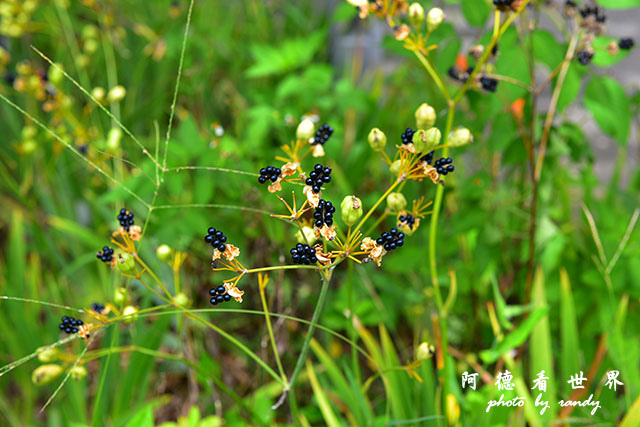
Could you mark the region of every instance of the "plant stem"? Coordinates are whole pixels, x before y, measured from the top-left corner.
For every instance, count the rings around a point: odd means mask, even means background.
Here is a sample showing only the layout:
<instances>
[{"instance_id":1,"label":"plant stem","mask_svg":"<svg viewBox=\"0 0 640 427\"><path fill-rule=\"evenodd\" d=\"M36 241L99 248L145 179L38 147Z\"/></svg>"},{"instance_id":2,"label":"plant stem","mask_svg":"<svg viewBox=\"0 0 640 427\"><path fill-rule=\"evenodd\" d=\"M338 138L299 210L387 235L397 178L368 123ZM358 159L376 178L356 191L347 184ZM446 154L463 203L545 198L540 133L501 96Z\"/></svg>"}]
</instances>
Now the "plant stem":
<instances>
[{"instance_id":1,"label":"plant stem","mask_svg":"<svg viewBox=\"0 0 640 427\"><path fill-rule=\"evenodd\" d=\"M423 65L438 87L442 94L446 99L448 101L452 100L443 82L438 73L431 64L427 58L418 51L414 50L413 52Z\"/></svg>"},{"instance_id":2,"label":"plant stem","mask_svg":"<svg viewBox=\"0 0 640 427\"><path fill-rule=\"evenodd\" d=\"M266 321L267 328L272 348L279 372L285 384L288 384L288 380L284 371L277 347L277 346L270 319L269 312L265 296L265 286L259 286L260 295L265 317Z\"/></svg>"},{"instance_id":3,"label":"plant stem","mask_svg":"<svg viewBox=\"0 0 640 427\"><path fill-rule=\"evenodd\" d=\"M354 235L360 229L375 210L386 198L395 188L397 186L402 182L400 179L397 179L387 190L378 200L373 206L365 215L358 224L353 231Z\"/></svg>"}]
</instances>

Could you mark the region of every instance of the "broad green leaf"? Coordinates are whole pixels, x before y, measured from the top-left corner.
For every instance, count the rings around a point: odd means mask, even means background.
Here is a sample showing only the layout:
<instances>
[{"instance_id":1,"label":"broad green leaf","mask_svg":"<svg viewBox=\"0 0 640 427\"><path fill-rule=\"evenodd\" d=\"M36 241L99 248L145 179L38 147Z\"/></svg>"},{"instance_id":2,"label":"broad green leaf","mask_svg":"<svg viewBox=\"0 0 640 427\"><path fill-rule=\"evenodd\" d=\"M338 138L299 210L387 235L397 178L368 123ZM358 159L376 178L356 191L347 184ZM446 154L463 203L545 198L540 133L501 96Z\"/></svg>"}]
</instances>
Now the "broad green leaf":
<instances>
[{"instance_id":1,"label":"broad green leaf","mask_svg":"<svg viewBox=\"0 0 640 427\"><path fill-rule=\"evenodd\" d=\"M640 0L597 0L597 3L604 7L611 9L629 9L640 6Z\"/></svg>"},{"instance_id":2,"label":"broad green leaf","mask_svg":"<svg viewBox=\"0 0 640 427\"><path fill-rule=\"evenodd\" d=\"M598 66L607 67L616 64L629 55L630 50L619 49L618 53L614 55L608 54L606 47L612 42L617 44L620 39L607 36L596 36L593 42L592 46L595 52L594 56L591 62Z\"/></svg>"},{"instance_id":3,"label":"broad green leaf","mask_svg":"<svg viewBox=\"0 0 640 427\"><path fill-rule=\"evenodd\" d=\"M485 23L491 11L489 4L483 0L462 0L461 5L462 11L465 17L471 26L478 27L482 27Z\"/></svg>"},{"instance_id":4,"label":"broad green leaf","mask_svg":"<svg viewBox=\"0 0 640 427\"><path fill-rule=\"evenodd\" d=\"M251 51L256 63L246 71L246 75L252 78L263 77L288 72L308 63L320 47L325 39L325 35L324 31L318 31L303 38L295 38L286 40L279 46L273 46L261 44L255 44L251 47Z\"/></svg>"},{"instance_id":5,"label":"broad green leaf","mask_svg":"<svg viewBox=\"0 0 640 427\"><path fill-rule=\"evenodd\" d=\"M504 338L490 349L482 351L480 354L481 359L486 363L494 363L500 356L516 347L520 346L527 338L538 321L548 313L550 307L540 307L535 309L527 319L512 332L504 337Z\"/></svg>"},{"instance_id":6,"label":"broad green leaf","mask_svg":"<svg viewBox=\"0 0 640 427\"><path fill-rule=\"evenodd\" d=\"M566 46L560 44L554 36L549 31L543 30L535 30L532 36L533 47L535 59L543 63L551 70L555 69L562 61L564 57Z\"/></svg>"},{"instance_id":7,"label":"broad green leaf","mask_svg":"<svg viewBox=\"0 0 640 427\"><path fill-rule=\"evenodd\" d=\"M584 99L584 105L590 111L601 130L606 134L615 138L621 144L625 146L628 138L631 118L630 103L623 88L617 81L612 78L603 76L598 76L591 79L586 88Z\"/></svg>"},{"instance_id":8,"label":"broad green leaf","mask_svg":"<svg viewBox=\"0 0 640 427\"><path fill-rule=\"evenodd\" d=\"M569 66L564 80L562 89L558 98L557 107L556 106L558 112L563 111L566 107L572 103L580 91L581 83L581 73L577 67L582 67L574 62L572 62ZM553 83L554 89L558 78L556 78Z\"/></svg>"}]
</instances>

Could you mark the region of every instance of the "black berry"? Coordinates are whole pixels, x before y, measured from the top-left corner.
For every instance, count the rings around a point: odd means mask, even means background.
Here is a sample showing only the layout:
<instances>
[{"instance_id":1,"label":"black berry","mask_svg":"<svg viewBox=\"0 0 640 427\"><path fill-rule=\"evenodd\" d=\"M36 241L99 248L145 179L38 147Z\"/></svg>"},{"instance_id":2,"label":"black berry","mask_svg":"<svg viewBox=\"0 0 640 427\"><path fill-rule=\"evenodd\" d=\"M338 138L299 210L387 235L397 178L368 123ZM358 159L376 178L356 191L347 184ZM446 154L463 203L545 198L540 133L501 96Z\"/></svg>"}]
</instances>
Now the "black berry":
<instances>
[{"instance_id":1,"label":"black berry","mask_svg":"<svg viewBox=\"0 0 640 427\"><path fill-rule=\"evenodd\" d=\"M330 167L321 165L322 164L316 164L311 172L305 182L307 185L312 187L312 191L316 194L320 192L322 186L327 183L331 182L331 173L332 169Z\"/></svg>"},{"instance_id":2,"label":"black berry","mask_svg":"<svg viewBox=\"0 0 640 427\"><path fill-rule=\"evenodd\" d=\"M483 89L489 92L496 92L497 88L498 82L496 79L484 76L483 76L481 77L480 78L480 82L482 86Z\"/></svg>"},{"instance_id":3,"label":"black berry","mask_svg":"<svg viewBox=\"0 0 640 427\"><path fill-rule=\"evenodd\" d=\"M454 171L455 169L454 165L452 163L452 159L450 158L444 158L444 157L435 161L434 166L435 167L438 174L442 175L446 175L449 173Z\"/></svg>"},{"instance_id":4,"label":"black berry","mask_svg":"<svg viewBox=\"0 0 640 427\"><path fill-rule=\"evenodd\" d=\"M209 290L210 300L209 300L212 305L217 305L223 302L231 301L231 296L227 292L226 288L221 285L216 288L212 288Z\"/></svg>"},{"instance_id":5,"label":"black berry","mask_svg":"<svg viewBox=\"0 0 640 427\"><path fill-rule=\"evenodd\" d=\"M427 154L421 157L420 159L421 161L425 161L427 164L431 165L433 159L434 151L432 151Z\"/></svg>"},{"instance_id":6,"label":"black berry","mask_svg":"<svg viewBox=\"0 0 640 427\"><path fill-rule=\"evenodd\" d=\"M91 308L92 310L97 313L100 314L104 311L105 307L105 306L97 302L93 302Z\"/></svg>"},{"instance_id":7,"label":"black berry","mask_svg":"<svg viewBox=\"0 0 640 427\"><path fill-rule=\"evenodd\" d=\"M333 216L336 210L332 203L323 199L321 199L318 204L317 208L315 209L314 216L315 226L320 228L324 225L330 226L333 225Z\"/></svg>"},{"instance_id":8,"label":"black berry","mask_svg":"<svg viewBox=\"0 0 640 427\"><path fill-rule=\"evenodd\" d=\"M376 241L376 243L383 246L386 251L391 251L399 247L403 246L405 237L404 233L400 232L395 228L393 228L388 232L384 232Z\"/></svg>"},{"instance_id":9,"label":"black berry","mask_svg":"<svg viewBox=\"0 0 640 427\"><path fill-rule=\"evenodd\" d=\"M208 234L204 238L205 242L210 243L213 248L217 249L221 252L225 252L226 248L225 242L227 241L227 238L222 231L218 230L211 226L208 230ZM212 265L214 269L215 267Z\"/></svg>"},{"instance_id":10,"label":"black berry","mask_svg":"<svg viewBox=\"0 0 640 427\"><path fill-rule=\"evenodd\" d=\"M115 250L107 246L104 246L102 250L102 251L97 252L97 258L106 263L112 262L114 251Z\"/></svg>"},{"instance_id":11,"label":"black berry","mask_svg":"<svg viewBox=\"0 0 640 427\"><path fill-rule=\"evenodd\" d=\"M319 127L315 134L314 139L312 145L316 145L319 144L324 145L328 140L334 132L334 128L325 123Z\"/></svg>"},{"instance_id":12,"label":"black berry","mask_svg":"<svg viewBox=\"0 0 640 427\"><path fill-rule=\"evenodd\" d=\"M633 39L631 38L622 38L621 40L620 38L618 45L620 49L627 50L631 49L634 45L635 44Z\"/></svg>"},{"instance_id":13,"label":"black berry","mask_svg":"<svg viewBox=\"0 0 640 427\"><path fill-rule=\"evenodd\" d=\"M412 139L415 132L412 128L408 128L402 133L401 138L402 144L408 144L412 143Z\"/></svg>"},{"instance_id":14,"label":"black berry","mask_svg":"<svg viewBox=\"0 0 640 427\"><path fill-rule=\"evenodd\" d=\"M315 249L306 244L298 243L295 247L290 250L292 262L295 264L302 264L307 265L318 262L317 261Z\"/></svg>"},{"instance_id":15,"label":"black berry","mask_svg":"<svg viewBox=\"0 0 640 427\"><path fill-rule=\"evenodd\" d=\"M579 51L577 55L578 60L580 64L585 65L589 64L592 59L594 55L592 52L586 51Z\"/></svg>"},{"instance_id":16,"label":"black berry","mask_svg":"<svg viewBox=\"0 0 640 427\"><path fill-rule=\"evenodd\" d=\"M85 323L81 320L71 317L67 316L63 316L61 320L63 322L59 324L59 329L62 330L68 334L77 333L79 329L77 328Z\"/></svg>"},{"instance_id":17,"label":"black berry","mask_svg":"<svg viewBox=\"0 0 640 427\"><path fill-rule=\"evenodd\" d=\"M405 225L412 229L414 224L416 220L412 215L407 213L407 214L398 216L398 219L401 224L401 225Z\"/></svg>"},{"instance_id":18,"label":"black berry","mask_svg":"<svg viewBox=\"0 0 640 427\"><path fill-rule=\"evenodd\" d=\"M134 217L133 213L128 210L124 208L122 208L117 218L121 226L125 231L129 231L130 227L130 226L134 225Z\"/></svg>"},{"instance_id":19,"label":"black berry","mask_svg":"<svg viewBox=\"0 0 640 427\"><path fill-rule=\"evenodd\" d=\"M281 174L281 169L273 166L268 166L260 169L260 176L257 181L262 184L266 183L268 181L275 182Z\"/></svg>"}]
</instances>

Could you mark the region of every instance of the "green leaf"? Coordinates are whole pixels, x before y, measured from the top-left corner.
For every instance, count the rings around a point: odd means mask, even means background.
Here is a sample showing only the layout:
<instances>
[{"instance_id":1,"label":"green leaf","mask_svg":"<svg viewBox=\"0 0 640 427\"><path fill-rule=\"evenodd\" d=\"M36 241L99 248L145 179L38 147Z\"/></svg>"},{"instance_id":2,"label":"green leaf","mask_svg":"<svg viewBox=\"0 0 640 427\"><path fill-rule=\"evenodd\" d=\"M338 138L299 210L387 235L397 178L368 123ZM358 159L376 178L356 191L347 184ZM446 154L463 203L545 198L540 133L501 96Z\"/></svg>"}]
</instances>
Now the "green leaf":
<instances>
[{"instance_id":1,"label":"green leaf","mask_svg":"<svg viewBox=\"0 0 640 427\"><path fill-rule=\"evenodd\" d=\"M631 118L630 103L628 98L625 93L624 89L620 84L610 77L598 76L591 79L586 88L584 100L585 107L590 111L601 130L606 134L613 137L622 145L626 145L628 137Z\"/></svg>"},{"instance_id":2,"label":"green leaf","mask_svg":"<svg viewBox=\"0 0 640 427\"><path fill-rule=\"evenodd\" d=\"M581 74L577 67L576 63L572 62L569 66L558 100L556 109L559 112L563 110L572 103L580 91L581 83ZM554 81L553 86L555 87L557 81L557 77Z\"/></svg>"},{"instance_id":3,"label":"green leaf","mask_svg":"<svg viewBox=\"0 0 640 427\"><path fill-rule=\"evenodd\" d=\"M251 53L257 62L246 71L246 75L253 78L270 76L271 75L284 73L295 69L308 63L323 43L325 40L325 31L317 31L304 38L295 38L286 40L279 46L273 46L261 44L254 44L251 48Z\"/></svg>"},{"instance_id":4,"label":"green leaf","mask_svg":"<svg viewBox=\"0 0 640 427\"><path fill-rule=\"evenodd\" d=\"M626 50L620 49L616 55L609 54L606 49L608 45L612 42L617 44L619 39L617 38L605 36L596 36L592 44L595 54L591 62L597 66L608 67L617 63L627 57L631 50Z\"/></svg>"},{"instance_id":5,"label":"green leaf","mask_svg":"<svg viewBox=\"0 0 640 427\"><path fill-rule=\"evenodd\" d=\"M496 305L496 312L500 323L503 328L508 329L513 329L513 324L509 320L506 314L506 303L500 292L496 278L492 274L491 281L492 287L494 294L494 298Z\"/></svg>"},{"instance_id":6,"label":"green leaf","mask_svg":"<svg viewBox=\"0 0 640 427\"><path fill-rule=\"evenodd\" d=\"M561 356L560 363L562 376L567 378L579 370L580 365L579 356L580 355L579 336L572 291L569 276L564 268L560 270L561 299L560 303L561 339Z\"/></svg>"},{"instance_id":7,"label":"green leaf","mask_svg":"<svg viewBox=\"0 0 640 427\"><path fill-rule=\"evenodd\" d=\"M311 363L307 362L306 366L307 372L312 388L313 392L323 416L326 426L335 427L341 426L337 418L332 409L332 405L330 404L328 399L318 380Z\"/></svg>"},{"instance_id":8,"label":"green leaf","mask_svg":"<svg viewBox=\"0 0 640 427\"><path fill-rule=\"evenodd\" d=\"M482 0L462 0L461 6L463 14L471 26L478 27L483 27L491 11L491 9L486 1Z\"/></svg>"},{"instance_id":9,"label":"green leaf","mask_svg":"<svg viewBox=\"0 0 640 427\"><path fill-rule=\"evenodd\" d=\"M535 30L532 36L532 40L535 59L543 63L551 70L552 70L562 62L566 48L566 46L561 45L553 35L549 31L543 30Z\"/></svg>"},{"instance_id":10,"label":"green leaf","mask_svg":"<svg viewBox=\"0 0 640 427\"><path fill-rule=\"evenodd\" d=\"M482 351L480 354L481 359L486 363L493 363L506 352L521 345L527 338L538 321L548 313L550 307L542 307L536 308L526 320L511 333L506 336L498 343L488 350Z\"/></svg>"},{"instance_id":11,"label":"green leaf","mask_svg":"<svg viewBox=\"0 0 640 427\"><path fill-rule=\"evenodd\" d=\"M628 9L640 6L640 0L597 0L597 3L604 7L611 9Z\"/></svg>"}]
</instances>

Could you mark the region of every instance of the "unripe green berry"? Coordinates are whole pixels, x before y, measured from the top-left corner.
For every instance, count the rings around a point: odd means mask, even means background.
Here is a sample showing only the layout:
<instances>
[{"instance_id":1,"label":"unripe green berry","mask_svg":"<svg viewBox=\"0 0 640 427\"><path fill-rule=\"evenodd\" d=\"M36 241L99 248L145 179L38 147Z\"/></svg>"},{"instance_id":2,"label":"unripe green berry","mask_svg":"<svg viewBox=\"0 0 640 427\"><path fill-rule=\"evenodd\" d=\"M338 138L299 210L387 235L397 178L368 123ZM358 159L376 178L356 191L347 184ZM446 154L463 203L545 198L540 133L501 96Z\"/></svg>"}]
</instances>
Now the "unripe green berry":
<instances>
[{"instance_id":1,"label":"unripe green berry","mask_svg":"<svg viewBox=\"0 0 640 427\"><path fill-rule=\"evenodd\" d=\"M127 292L125 288L124 287L120 287L115 290L114 295L114 302L119 305L123 304L126 301L127 297Z\"/></svg>"},{"instance_id":2,"label":"unripe green berry","mask_svg":"<svg viewBox=\"0 0 640 427\"><path fill-rule=\"evenodd\" d=\"M307 142L313 137L315 132L315 128L313 122L309 119L303 119L299 124L296 130L296 137L298 140Z\"/></svg>"},{"instance_id":3,"label":"unripe green berry","mask_svg":"<svg viewBox=\"0 0 640 427\"><path fill-rule=\"evenodd\" d=\"M107 137L107 150L111 151L115 151L119 148L122 135L122 132L120 128L114 127L109 130Z\"/></svg>"},{"instance_id":4,"label":"unripe green berry","mask_svg":"<svg viewBox=\"0 0 640 427\"><path fill-rule=\"evenodd\" d=\"M428 359L432 357L435 352L435 347L427 342L422 342L418 347L416 351L416 359L420 361L423 361Z\"/></svg>"},{"instance_id":5,"label":"unripe green berry","mask_svg":"<svg viewBox=\"0 0 640 427\"><path fill-rule=\"evenodd\" d=\"M392 211L397 212L402 210L406 207L407 203L406 199L402 193L398 192L394 192L389 194L387 198L387 205Z\"/></svg>"},{"instance_id":6,"label":"unripe green berry","mask_svg":"<svg viewBox=\"0 0 640 427\"><path fill-rule=\"evenodd\" d=\"M447 141L447 145L451 147L460 147L469 144L473 141L473 137L471 133L468 129L463 127L459 127L451 132Z\"/></svg>"},{"instance_id":7,"label":"unripe green berry","mask_svg":"<svg viewBox=\"0 0 640 427\"><path fill-rule=\"evenodd\" d=\"M59 86L62 81L64 76L62 70L62 65L57 63L51 66L50 66L47 73L48 81L52 83L53 85L58 86Z\"/></svg>"},{"instance_id":8,"label":"unripe green berry","mask_svg":"<svg viewBox=\"0 0 640 427\"><path fill-rule=\"evenodd\" d=\"M123 311L122 314L125 319L124 321L127 323L131 323L138 319L138 310L136 307L132 306L126 306Z\"/></svg>"},{"instance_id":9,"label":"unripe green berry","mask_svg":"<svg viewBox=\"0 0 640 427\"><path fill-rule=\"evenodd\" d=\"M369 144L374 151L380 152L385 148L387 140L386 135L382 131L377 128L373 128L370 132L368 136L368 140Z\"/></svg>"},{"instance_id":10,"label":"unripe green berry","mask_svg":"<svg viewBox=\"0 0 640 427\"><path fill-rule=\"evenodd\" d=\"M118 85L114 87L108 92L107 97L108 101L112 103L117 102L121 100L125 97L126 93L126 89L122 86Z\"/></svg>"},{"instance_id":11,"label":"unripe green berry","mask_svg":"<svg viewBox=\"0 0 640 427\"><path fill-rule=\"evenodd\" d=\"M49 348L41 347L37 349L38 353L38 359L40 362L44 362L46 363L55 361L58 357L59 353L60 353L58 349L54 348Z\"/></svg>"},{"instance_id":12,"label":"unripe green berry","mask_svg":"<svg viewBox=\"0 0 640 427\"><path fill-rule=\"evenodd\" d=\"M426 103L422 103L418 108L415 113L416 124L418 129L428 129L432 127L435 123L436 119L436 112L434 108Z\"/></svg>"},{"instance_id":13,"label":"unripe green berry","mask_svg":"<svg viewBox=\"0 0 640 427\"><path fill-rule=\"evenodd\" d=\"M362 204L360 199L355 196L346 196L341 203L341 209L342 219L346 226L352 226L362 217L363 213Z\"/></svg>"},{"instance_id":14,"label":"unripe green berry","mask_svg":"<svg viewBox=\"0 0 640 427\"><path fill-rule=\"evenodd\" d=\"M135 260L133 256L127 253L119 253L117 259L116 263L119 269L123 273L130 273L135 270Z\"/></svg>"},{"instance_id":15,"label":"unripe green berry","mask_svg":"<svg viewBox=\"0 0 640 427\"><path fill-rule=\"evenodd\" d=\"M433 31L444 21L445 15L442 9L436 7L429 10L427 17L427 27L429 32Z\"/></svg>"},{"instance_id":16,"label":"unripe green berry","mask_svg":"<svg viewBox=\"0 0 640 427\"><path fill-rule=\"evenodd\" d=\"M75 380L79 380L85 378L87 375L87 371L85 367L77 365L72 368L71 367L70 373L71 377Z\"/></svg>"},{"instance_id":17,"label":"unripe green berry","mask_svg":"<svg viewBox=\"0 0 640 427\"><path fill-rule=\"evenodd\" d=\"M396 160L391 164L389 169L391 174L394 176L395 176L399 175L402 164L402 160L398 159L399 160Z\"/></svg>"},{"instance_id":18,"label":"unripe green berry","mask_svg":"<svg viewBox=\"0 0 640 427\"><path fill-rule=\"evenodd\" d=\"M161 261L168 262L171 260L172 250L168 245L164 244L159 246L156 250L156 254L157 256Z\"/></svg>"},{"instance_id":19,"label":"unripe green berry","mask_svg":"<svg viewBox=\"0 0 640 427\"><path fill-rule=\"evenodd\" d=\"M38 367L32 373L32 382L36 385L45 385L52 382L57 378L64 372L64 368L60 365L54 364L46 364Z\"/></svg>"},{"instance_id":20,"label":"unripe green berry","mask_svg":"<svg viewBox=\"0 0 640 427\"><path fill-rule=\"evenodd\" d=\"M183 307L184 307L188 306L189 302L189 300L186 294L182 292L180 292L174 296L173 301L176 305Z\"/></svg>"},{"instance_id":21,"label":"unripe green berry","mask_svg":"<svg viewBox=\"0 0 640 427\"><path fill-rule=\"evenodd\" d=\"M416 28L420 28L425 18L424 9L419 3L415 2L410 5L409 10L409 18L412 24Z\"/></svg>"}]
</instances>

